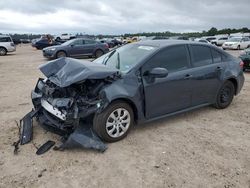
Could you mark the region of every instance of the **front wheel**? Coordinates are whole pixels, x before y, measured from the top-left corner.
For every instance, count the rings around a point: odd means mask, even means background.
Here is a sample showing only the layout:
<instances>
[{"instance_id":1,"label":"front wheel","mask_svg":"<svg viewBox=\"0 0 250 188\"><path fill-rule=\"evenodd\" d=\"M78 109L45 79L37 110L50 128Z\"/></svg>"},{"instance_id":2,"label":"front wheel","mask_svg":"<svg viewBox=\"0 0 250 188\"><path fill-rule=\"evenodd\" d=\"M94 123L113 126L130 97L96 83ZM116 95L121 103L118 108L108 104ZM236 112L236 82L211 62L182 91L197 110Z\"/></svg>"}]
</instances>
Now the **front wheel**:
<instances>
[{"instance_id":1,"label":"front wheel","mask_svg":"<svg viewBox=\"0 0 250 188\"><path fill-rule=\"evenodd\" d=\"M7 54L7 50L4 48L0 48L0 56L3 56Z\"/></svg>"},{"instance_id":2,"label":"front wheel","mask_svg":"<svg viewBox=\"0 0 250 188\"><path fill-rule=\"evenodd\" d=\"M59 51L58 53L57 51L56 58L66 57L68 55L63 51Z\"/></svg>"},{"instance_id":3,"label":"front wheel","mask_svg":"<svg viewBox=\"0 0 250 188\"><path fill-rule=\"evenodd\" d=\"M124 138L128 133L131 127L133 126L134 122L134 116L133 111L130 106L126 103L122 101L117 101L115 102L110 104L104 111L99 114L95 114L93 122L93 128L95 131L104 141L109 142L115 142L120 140Z\"/></svg>"},{"instance_id":4,"label":"front wheel","mask_svg":"<svg viewBox=\"0 0 250 188\"><path fill-rule=\"evenodd\" d=\"M219 91L217 95L216 102L214 105L215 107L219 109L223 109L229 106L231 103L234 97L235 92L235 88L234 84L230 81L226 81L222 86Z\"/></svg>"}]
</instances>

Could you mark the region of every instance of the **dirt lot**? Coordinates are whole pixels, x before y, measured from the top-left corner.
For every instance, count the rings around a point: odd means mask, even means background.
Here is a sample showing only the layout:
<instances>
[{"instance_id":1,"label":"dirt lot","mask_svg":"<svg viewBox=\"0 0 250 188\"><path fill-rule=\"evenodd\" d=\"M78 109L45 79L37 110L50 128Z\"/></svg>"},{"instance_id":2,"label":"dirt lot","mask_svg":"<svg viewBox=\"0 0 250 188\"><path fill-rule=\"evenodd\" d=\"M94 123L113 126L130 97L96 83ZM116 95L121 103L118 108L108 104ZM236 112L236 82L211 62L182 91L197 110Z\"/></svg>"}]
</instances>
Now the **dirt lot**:
<instances>
[{"instance_id":1,"label":"dirt lot","mask_svg":"<svg viewBox=\"0 0 250 188\"><path fill-rule=\"evenodd\" d=\"M36 67L47 60L42 57L41 51L37 51L26 45L18 48L16 53L0 58L0 124L1 128L0 135L0 187L90 187L106 187L110 188L125 187L202 187L219 187L228 188L235 187L250 188L250 73L245 74L246 81L243 90L234 100L231 106L224 110L219 110L209 107L170 118L150 123L143 126L137 126L132 130L127 138L117 143L108 144L108 150L103 154L93 151L85 150L55 151L51 150L42 156L35 155L36 149L32 143L22 146L18 155L14 155L11 144L17 140L18 130L15 121L23 117L32 107L30 96L30 92L34 87L38 77L42 76ZM59 137L50 133L47 133L34 122L34 143L37 147L50 139L59 142ZM237 55L237 51L232 52Z\"/></svg>"}]
</instances>

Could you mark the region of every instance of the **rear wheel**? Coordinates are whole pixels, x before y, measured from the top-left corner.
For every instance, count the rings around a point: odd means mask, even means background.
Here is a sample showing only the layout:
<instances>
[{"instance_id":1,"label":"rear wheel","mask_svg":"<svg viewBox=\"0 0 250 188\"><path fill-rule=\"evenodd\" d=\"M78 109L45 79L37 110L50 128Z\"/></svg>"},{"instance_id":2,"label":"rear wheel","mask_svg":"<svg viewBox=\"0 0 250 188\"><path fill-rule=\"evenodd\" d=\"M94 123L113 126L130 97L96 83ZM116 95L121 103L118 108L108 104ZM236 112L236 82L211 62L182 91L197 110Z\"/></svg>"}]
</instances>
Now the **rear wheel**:
<instances>
[{"instance_id":1,"label":"rear wheel","mask_svg":"<svg viewBox=\"0 0 250 188\"><path fill-rule=\"evenodd\" d=\"M124 138L128 133L131 127L133 126L134 122L134 116L133 111L130 106L126 103L122 101L117 101L115 102L110 104L104 111L99 114L96 114L93 121L93 128L98 135L105 141L110 142L115 142L120 140Z\"/></svg>"},{"instance_id":2,"label":"rear wheel","mask_svg":"<svg viewBox=\"0 0 250 188\"><path fill-rule=\"evenodd\" d=\"M105 53L101 50L97 50L95 53L95 57L97 58L103 55Z\"/></svg>"},{"instance_id":3,"label":"rear wheel","mask_svg":"<svg viewBox=\"0 0 250 188\"><path fill-rule=\"evenodd\" d=\"M7 54L7 50L4 48L0 47L0 56L3 56Z\"/></svg>"},{"instance_id":4,"label":"rear wheel","mask_svg":"<svg viewBox=\"0 0 250 188\"><path fill-rule=\"evenodd\" d=\"M229 106L231 103L234 97L235 92L235 88L234 84L230 81L226 81L222 86L219 91L217 95L216 102L214 105L215 107L219 109L223 109Z\"/></svg>"},{"instance_id":5,"label":"rear wheel","mask_svg":"<svg viewBox=\"0 0 250 188\"><path fill-rule=\"evenodd\" d=\"M57 52L56 56L57 58L66 57L67 56L65 52L64 51L61 51Z\"/></svg>"}]
</instances>

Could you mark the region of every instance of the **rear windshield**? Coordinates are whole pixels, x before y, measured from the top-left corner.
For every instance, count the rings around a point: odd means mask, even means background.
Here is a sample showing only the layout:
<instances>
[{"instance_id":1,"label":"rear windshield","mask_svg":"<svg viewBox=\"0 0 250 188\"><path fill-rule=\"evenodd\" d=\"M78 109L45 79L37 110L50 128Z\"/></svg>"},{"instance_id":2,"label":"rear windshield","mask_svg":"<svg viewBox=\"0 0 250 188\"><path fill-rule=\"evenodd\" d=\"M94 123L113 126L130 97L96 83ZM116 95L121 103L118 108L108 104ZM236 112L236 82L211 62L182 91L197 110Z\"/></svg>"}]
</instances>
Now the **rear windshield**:
<instances>
[{"instance_id":1,"label":"rear windshield","mask_svg":"<svg viewBox=\"0 0 250 188\"><path fill-rule=\"evenodd\" d=\"M0 37L0 42L12 42L12 41L10 37Z\"/></svg>"}]
</instances>

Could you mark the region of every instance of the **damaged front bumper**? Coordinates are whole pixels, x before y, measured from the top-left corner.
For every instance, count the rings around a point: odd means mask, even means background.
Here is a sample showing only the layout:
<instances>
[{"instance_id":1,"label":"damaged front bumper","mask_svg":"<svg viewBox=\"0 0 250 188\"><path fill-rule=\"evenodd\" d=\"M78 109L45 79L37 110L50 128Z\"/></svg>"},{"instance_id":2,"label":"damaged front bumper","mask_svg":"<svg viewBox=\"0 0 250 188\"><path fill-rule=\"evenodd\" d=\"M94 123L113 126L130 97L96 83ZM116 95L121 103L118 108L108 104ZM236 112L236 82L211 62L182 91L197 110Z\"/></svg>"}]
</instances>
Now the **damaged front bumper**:
<instances>
[{"instance_id":1,"label":"damaged front bumper","mask_svg":"<svg viewBox=\"0 0 250 188\"><path fill-rule=\"evenodd\" d=\"M45 129L56 134L63 136L64 143L60 147L61 149L68 148L78 147L91 148L103 151L107 148L93 131L85 119L96 112L101 109L101 101L98 97L94 96L88 96L85 91L81 90L82 86L71 86L67 88L61 88L52 83L46 79L39 79L34 90L32 91L31 96L34 107L34 109L24 117L21 121L21 128L20 143L25 144L29 142L32 138L32 120L34 116L37 119L40 125Z\"/></svg>"}]
</instances>

